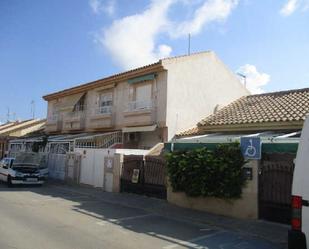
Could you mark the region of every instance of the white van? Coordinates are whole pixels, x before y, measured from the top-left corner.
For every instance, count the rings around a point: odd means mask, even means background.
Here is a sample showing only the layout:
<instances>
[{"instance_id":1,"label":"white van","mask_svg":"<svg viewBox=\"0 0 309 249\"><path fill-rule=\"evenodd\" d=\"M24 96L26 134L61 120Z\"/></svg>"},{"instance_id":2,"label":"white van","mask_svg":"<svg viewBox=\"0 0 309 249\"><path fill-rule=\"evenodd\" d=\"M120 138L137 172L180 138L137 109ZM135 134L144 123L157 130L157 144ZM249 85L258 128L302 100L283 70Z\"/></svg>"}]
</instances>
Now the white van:
<instances>
[{"instance_id":1,"label":"white van","mask_svg":"<svg viewBox=\"0 0 309 249\"><path fill-rule=\"evenodd\" d=\"M0 161L0 180L6 182L10 186L14 184L37 184L41 185L47 180L48 174L48 169L45 162L45 156L37 153L21 153L15 158L5 158Z\"/></svg>"},{"instance_id":2,"label":"white van","mask_svg":"<svg viewBox=\"0 0 309 249\"><path fill-rule=\"evenodd\" d=\"M309 248L309 117L308 115L304 124L299 145L296 158L293 178L292 193L292 210L291 229L288 235L288 249L305 249Z\"/></svg>"}]
</instances>

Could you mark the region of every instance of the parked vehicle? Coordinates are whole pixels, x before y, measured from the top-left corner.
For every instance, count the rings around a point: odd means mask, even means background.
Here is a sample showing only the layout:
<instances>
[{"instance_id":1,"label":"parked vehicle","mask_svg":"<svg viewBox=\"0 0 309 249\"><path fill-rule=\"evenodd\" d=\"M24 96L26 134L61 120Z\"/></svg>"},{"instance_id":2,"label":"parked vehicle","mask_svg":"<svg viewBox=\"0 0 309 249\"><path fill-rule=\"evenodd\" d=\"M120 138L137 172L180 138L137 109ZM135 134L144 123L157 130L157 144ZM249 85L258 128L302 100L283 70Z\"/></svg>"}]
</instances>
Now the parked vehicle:
<instances>
[{"instance_id":1,"label":"parked vehicle","mask_svg":"<svg viewBox=\"0 0 309 249\"><path fill-rule=\"evenodd\" d=\"M8 157L1 160L0 163L0 180L6 182L10 186L14 184L43 184L47 180L48 176L48 169L46 166L46 156L38 153L21 153L15 157L17 158L12 158Z\"/></svg>"},{"instance_id":2,"label":"parked vehicle","mask_svg":"<svg viewBox=\"0 0 309 249\"><path fill-rule=\"evenodd\" d=\"M306 120L303 127L300 141L297 153L293 178L292 193L292 212L291 229L288 235L288 249L304 249L309 248L309 183L308 179L309 173L309 116L307 116Z\"/></svg>"}]
</instances>

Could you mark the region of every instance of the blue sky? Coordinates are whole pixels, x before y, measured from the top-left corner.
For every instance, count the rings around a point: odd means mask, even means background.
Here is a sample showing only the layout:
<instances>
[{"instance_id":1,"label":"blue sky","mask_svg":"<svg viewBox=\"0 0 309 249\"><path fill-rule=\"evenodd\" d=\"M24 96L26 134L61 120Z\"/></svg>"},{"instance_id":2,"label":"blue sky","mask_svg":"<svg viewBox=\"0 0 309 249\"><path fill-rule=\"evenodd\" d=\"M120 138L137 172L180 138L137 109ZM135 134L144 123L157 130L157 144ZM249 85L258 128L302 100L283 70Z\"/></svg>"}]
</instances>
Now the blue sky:
<instances>
[{"instance_id":1,"label":"blue sky","mask_svg":"<svg viewBox=\"0 0 309 249\"><path fill-rule=\"evenodd\" d=\"M191 52L213 50L235 72L241 72L247 75L247 84L254 93L309 87L309 0L181 0L28 0L0 0L0 80L1 88L0 111L0 121L5 121L8 106L12 117L14 112L17 119L31 118L31 100L35 101L36 117L46 117L46 103L41 98L45 94L83 83L155 61L162 57L185 54L187 50L187 36L191 32Z\"/></svg>"}]
</instances>

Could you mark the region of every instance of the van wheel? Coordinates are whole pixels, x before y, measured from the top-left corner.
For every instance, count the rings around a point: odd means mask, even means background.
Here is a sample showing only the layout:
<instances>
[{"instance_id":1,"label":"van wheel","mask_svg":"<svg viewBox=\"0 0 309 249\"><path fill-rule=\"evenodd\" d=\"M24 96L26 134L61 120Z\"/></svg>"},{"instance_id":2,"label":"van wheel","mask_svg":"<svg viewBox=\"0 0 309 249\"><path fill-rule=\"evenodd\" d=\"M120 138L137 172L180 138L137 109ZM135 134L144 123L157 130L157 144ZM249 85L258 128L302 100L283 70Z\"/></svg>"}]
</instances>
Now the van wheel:
<instances>
[{"instance_id":1,"label":"van wheel","mask_svg":"<svg viewBox=\"0 0 309 249\"><path fill-rule=\"evenodd\" d=\"M7 181L7 185L8 187L12 187L13 185L11 180L11 176L8 176Z\"/></svg>"}]
</instances>

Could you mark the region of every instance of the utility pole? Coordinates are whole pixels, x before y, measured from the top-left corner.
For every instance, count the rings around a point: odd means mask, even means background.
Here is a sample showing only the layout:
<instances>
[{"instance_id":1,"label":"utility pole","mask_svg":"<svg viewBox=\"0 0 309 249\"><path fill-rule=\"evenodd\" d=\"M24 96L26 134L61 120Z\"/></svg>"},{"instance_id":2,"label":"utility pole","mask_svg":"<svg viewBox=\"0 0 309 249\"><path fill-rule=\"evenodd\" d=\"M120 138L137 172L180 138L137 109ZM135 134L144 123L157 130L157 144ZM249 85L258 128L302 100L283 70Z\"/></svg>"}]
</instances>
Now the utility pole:
<instances>
[{"instance_id":1,"label":"utility pole","mask_svg":"<svg viewBox=\"0 0 309 249\"><path fill-rule=\"evenodd\" d=\"M35 117L35 102L33 99L31 102L31 114L33 120Z\"/></svg>"}]
</instances>

